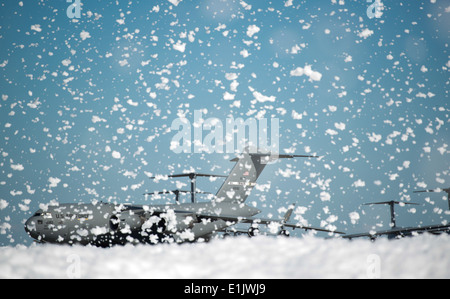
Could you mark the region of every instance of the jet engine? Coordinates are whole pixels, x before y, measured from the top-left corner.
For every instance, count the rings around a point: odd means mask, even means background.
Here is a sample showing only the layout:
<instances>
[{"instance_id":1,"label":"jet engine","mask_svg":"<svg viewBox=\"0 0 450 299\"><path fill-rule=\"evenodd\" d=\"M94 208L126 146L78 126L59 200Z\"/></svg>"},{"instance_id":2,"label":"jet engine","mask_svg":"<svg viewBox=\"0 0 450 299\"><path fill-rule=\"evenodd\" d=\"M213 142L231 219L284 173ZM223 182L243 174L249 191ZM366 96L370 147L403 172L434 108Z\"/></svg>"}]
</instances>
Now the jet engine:
<instances>
[{"instance_id":1,"label":"jet engine","mask_svg":"<svg viewBox=\"0 0 450 299\"><path fill-rule=\"evenodd\" d=\"M182 231L186 229L192 228L194 223L196 219L194 215L181 215L173 213L167 212L169 213L163 213L158 216L154 215L149 217L147 221L142 225L142 229L151 231L153 233L174 233L178 231Z\"/></svg>"},{"instance_id":2,"label":"jet engine","mask_svg":"<svg viewBox=\"0 0 450 299\"><path fill-rule=\"evenodd\" d=\"M122 213L111 216L109 223L111 230L116 231L118 231L122 233L130 233L137 230L141 229L142 225L144 222L142 218L138 215L134 214L130 212L125 212L123 213Z\"/></svg>"},{"instance_id":3,"label":"jet engine","mask_svg":"<svg viewBox=\"0 0 450 299\"><path fill-rule=\"evenodd\" d=\"M148 217L148 218L143 224L141 228L145 231L155 234L161 234L165 232L167 227L167 222L165 217L155 216L157 215L153 215Z\"/></svg>"},{"instance_id":4,"label":"jet engine","mask_svg":"<svg viewBox=\"0 0 450 299\"><path fill-rule=\"evenodd\" d=\"M176 215L173 217L171 217L167 219L167 226L165 232L171 232L171 233L183 231L187 229L191 229L196 221L195 222L196 219L194 215Z\"/></svg>"}]
</instances>

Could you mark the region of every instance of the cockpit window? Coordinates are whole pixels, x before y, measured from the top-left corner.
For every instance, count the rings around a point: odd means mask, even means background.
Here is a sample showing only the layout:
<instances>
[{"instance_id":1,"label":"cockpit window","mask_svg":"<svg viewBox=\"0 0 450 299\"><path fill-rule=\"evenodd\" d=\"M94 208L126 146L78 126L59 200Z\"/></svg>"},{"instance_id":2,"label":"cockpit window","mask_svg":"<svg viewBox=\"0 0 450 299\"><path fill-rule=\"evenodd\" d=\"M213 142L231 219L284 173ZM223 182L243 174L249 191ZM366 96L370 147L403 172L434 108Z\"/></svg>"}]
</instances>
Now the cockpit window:
<instances>
[{"instance_id":1,"label":"cockpit window","mask_svg":"<svg viewBox=\"0 0 450 299\"><path fill-rule=\"evenodd\" d=\"M44 218L52 218L52 214L49 212L43 212L42 215Z\"/></svg>"},{"instance_id":2,"label":"cockpit window","mask_svg":"<svg viewBox=\"0 0 450 299\"><path fill-rule=\"evenodd\" d=\"M37 212L32 216L42 216L44 218L52 218L52 214L49 212Z\"/></svg>"}]
</instances>

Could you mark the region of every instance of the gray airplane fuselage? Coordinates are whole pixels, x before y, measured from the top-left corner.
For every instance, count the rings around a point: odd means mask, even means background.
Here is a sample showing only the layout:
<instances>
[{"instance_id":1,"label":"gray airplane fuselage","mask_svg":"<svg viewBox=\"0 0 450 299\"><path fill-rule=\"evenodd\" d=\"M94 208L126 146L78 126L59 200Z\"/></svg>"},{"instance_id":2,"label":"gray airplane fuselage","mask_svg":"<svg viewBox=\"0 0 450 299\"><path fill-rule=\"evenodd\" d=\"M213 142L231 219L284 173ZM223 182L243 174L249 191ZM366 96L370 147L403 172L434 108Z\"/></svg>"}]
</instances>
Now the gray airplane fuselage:
<instances>
[{"instance_id":1,"label":"gray airplane fuselage","mask_svg":"<svg viewBox=\"0 0 450 299\"><path fill-rule=\"evenodd\" d=\"M211 228L194 217L199 214L220 216L249 217L259 214L260 210L241 203L219 202L211 202L191 203L131 206L99 202L95 204L60 204L56 206L49 206L45 211L41 209L26 221L25 229L30 236L40 242L66 244L87 244L92 243L99 239L111 243L127 243L123 241L131 236L137 240L142 237L140 233L142 225L154 215L159 215L170 212L174 212L175 218L175 229L169 233L174 235L188 229L194 230L195 239L208 236L213 231L222 229L228 226L224 221L212 221ZM188 216L191 223L184 225Z\"/></svg>"}]
</instances>

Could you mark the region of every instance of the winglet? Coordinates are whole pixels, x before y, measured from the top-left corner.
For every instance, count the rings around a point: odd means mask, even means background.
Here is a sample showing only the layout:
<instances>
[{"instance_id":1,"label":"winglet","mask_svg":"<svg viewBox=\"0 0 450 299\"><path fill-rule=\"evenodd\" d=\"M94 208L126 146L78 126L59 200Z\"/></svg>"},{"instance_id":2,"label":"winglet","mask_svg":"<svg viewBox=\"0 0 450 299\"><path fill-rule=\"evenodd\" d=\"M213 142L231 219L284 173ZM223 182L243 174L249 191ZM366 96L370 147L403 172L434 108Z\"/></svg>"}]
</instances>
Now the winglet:
<instances>
[{"instance_id":1,"label":"winglet","mask_svg":"<svg viewBox=\"0 0 450 299\"><path fill-rule=\"evenodd\" d=\"M295 203L291 205L286 213L283 218L283 223L284 223L288 222L290 218L295 207Z\"/></svg>"}]
</instances>

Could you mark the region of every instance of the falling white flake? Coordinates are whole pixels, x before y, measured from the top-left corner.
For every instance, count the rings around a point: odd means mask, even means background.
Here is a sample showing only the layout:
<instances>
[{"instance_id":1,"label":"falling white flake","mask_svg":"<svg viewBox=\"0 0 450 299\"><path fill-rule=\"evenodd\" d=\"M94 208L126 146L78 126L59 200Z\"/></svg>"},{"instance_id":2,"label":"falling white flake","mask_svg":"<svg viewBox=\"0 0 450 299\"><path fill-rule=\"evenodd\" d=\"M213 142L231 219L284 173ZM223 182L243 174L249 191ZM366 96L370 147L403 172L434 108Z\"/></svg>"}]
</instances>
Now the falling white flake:
<instances>
[{"instance_id":1,"label":"falling white flake","mask_svg":"<svg viewBox=\"0 0 450 299\"><path fill-rule=\"evenodd\" d=\"M359 179L353 183L353 186L356 187L363 187L365 186L365 182L360 179Z\"/></svg>"},{"instance_id":2,"label":"falling white flake","mask_svg":"<svg viewBox=\"0 0 450 299\"><path fill-rule=\"evenodd\" d=\"M382 136L381 134L377 134L373 132L371 134L367 134L369 139L369 141L374 142L379 142L381 140Z\"/></svg>"},{"instance_id":3,"label":"falling white flake","mask_svg":"<svg viewBox=\"0 0 450 299\"><path fill-rule=\"evenodd\" d=\"M352 224L356 224L357 222L360 218L360 217L359 213L355 212L351 212L350 214L349 212L349 216Z\"/></svg>"},{"instance_id":4,"label":"falling white flake","mask_svg":"<svg viewBox=\"0 0 450 299\"><path fill-rule=\"evenodd\" d=\"M358 36L365 39L372 35L374 32L374 31L367 28L358 33Z\"/></svg>"},{"instance_id":5,"label":"falling white flake","mask_svg":"<svg viewBox=\"0 0 450 299\"><path fill-rule=\"evenodd\" d=\"M309 77L310 79L310 81L320 81L322 76L322 75L320 72L312 70L312 69L310 65L306 65L304 68L298 67L290 72L290 76L301 76L305 75Z\"/></svg>"},{"instance_id":6,"label":"falling white flake","mask_svg":"<svg viewBox=\"0 0 450 299\"><path fill-rule=\"evenodd\" d=\"M91 119L93 123L102 122L106 122L106 119L101 118L98 116L92 116L92 119Z\"/></svg>"},{"instance_id":7,"label":"falling white flake","mask_svg":"<svg viewBox=\"0 0 450 299\"><path fill-rule=\"evenodd\" d=\"M121 157L121 156L120 152L116 151L112 151L112 157L116 159L120 159Z\"/></svg>"},{"instance_id":8,"label":"falling white flake","mask_svg":"<svg viewBox=\"0 0 450 299\"><path fill-rule=\"evenodd\" d=\"M87 38L91 38L90 34L89 33L89 32L83 30L80 34L80 36L82 40L86 40Z\"/></svg>"},{"instance_id":9,"label":"falling white flake","mask_svg":"<svg viewBox=\"0 0 450 299\"><path fill-rule=\"evenodd\" d=\"M0 210L2 210L6 208L9 204L6 200L2 199L0 201Z\"/></svg>"},{"instance_id":10,"label":"falling white flake","mask_svg":"<svg viewBox=\"0 0 450 299\"><path fill-rule=\"evenodd\" d=\"M36 24L31 26L31 30L33 30L37 32L41 32L43 30L41 29L39 24Z\"/></svg>"},{"instance_id":11,"label":"falling white flake","mask_svg":"<svg viewBox=\"0 0 450 299\"><path fill-rule=\"evenodd\" d=\"M232 94L228 92L225 92L223 95L223 99L226 100L234 100L235 96L235 94Z\"/></svg>"},{"instance_id":12,"label":"falling white flake","mask_svg":"<svg viewBox=\"0 0 450 299\"><path fill-rule=\"evenodd\" d=\"M345 130L346 126L344 122L343 124L342 122L340 123L336 123L334 124L336 129L343 130Z\"/></svg>"},{"instance_id":13,"label":"falling white flake","mask_svg":"<svg viewBox=\"0 0 450 299\"><path fill-rule=\"evenodd\" d=\"M252 37L252 36L260 31L260 28L258 26L254 25L250 25L249 27L248 25L247 32L247 36Z\"/></svg>"},{"instance_id":14,"label":"falling white flake","mask_svg":"<svg viewBox=\"0 0 450 299\"><path fill-rule=\"evenodd\" d=\"M321 201L329 201L331 200L331 196L328 192L324 191L323 190L320 194L320 197Z\"/></svg>"},{"instance_id":15,"label":"falling white flake","mask_svg":"<svg viewBox=\"0 0 450 299\"><path fill-rule=\"evenodd\" d=\"M186 43L181 43L183 42L179 41L177 43L173 45L173 48L178 51L183 52L185 51Z\"/></svg>"},{"instance_id":16,"label":"falling white flake","mask_svg":"<svg viewBox=\"0 0 450 299\"><path fill-rule=\"evenodd\" d=\"M52 188L57 187L57 185L62 181L58 178L50 177L48 180L50 183L49 187Z\"/></svg>"},{"instance_id":17,"label":"falling white flake","mask_svg":"<svg viewBox=\"0 0 450 299\"><path fill-rule=\"evenodd\" d=\"M259 92L255 90L251 87L249 85L249 89L253 92L253 95L256 101L261 103L268 102L273 102L277 99L276 98L275 96L266 96Z\"/></svg>"},{"instance_id":18,"label":"falling white flake","mask_svg":"<svg viewBox=\"0 0 450 299\"><path fill-rule=\"evenodd\" d=\"M11 168L14 170L19 171L23 171L24 169L23 165L21 164L11 164Z\"/></svg>"}]
</instances>

